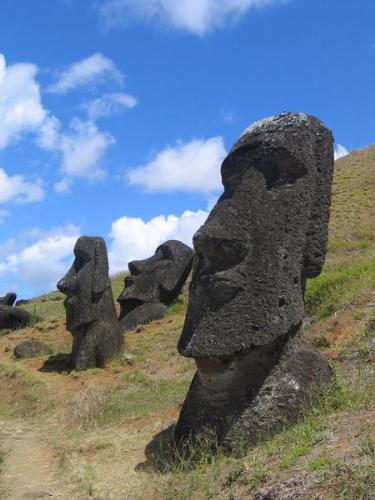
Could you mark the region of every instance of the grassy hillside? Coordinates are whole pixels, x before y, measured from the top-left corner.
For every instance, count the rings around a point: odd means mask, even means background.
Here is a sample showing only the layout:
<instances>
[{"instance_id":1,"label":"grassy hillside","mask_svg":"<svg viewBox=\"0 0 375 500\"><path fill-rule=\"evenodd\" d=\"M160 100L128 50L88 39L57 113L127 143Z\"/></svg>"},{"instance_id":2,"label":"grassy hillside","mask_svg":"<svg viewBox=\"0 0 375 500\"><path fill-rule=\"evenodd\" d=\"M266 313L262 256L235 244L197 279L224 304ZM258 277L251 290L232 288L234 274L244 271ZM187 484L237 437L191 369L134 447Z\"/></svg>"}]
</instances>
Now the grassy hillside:
<instances>
[{"instance_id":1,"label":"grassy hillside","mask_svg":"<svg viewBox=\"0 0 375 500\"><path fill-rule=\"evenodd\" d=\"M27 307L38 319L32 327L12 333L2 332L0 339L0 411L1 429L0 472L3 498L20 498L25 494L47 493L68 499L207 498L229 499L250 498L331 498L364 499L375 495L375 386L374 382L375 340L375 145L336 161L330 228L329 250L324 272L307 286L306 301L311 323L306 332L310 339L330 360L336 371L335 382L316 407L309 409L299 423L274 438L261 443L242 458L227 457L219 453L213 457L202 445L190 461L182 458L171 463L158 450L158 436L168 436L175 421L194 372L194 363L179 356L175 349L183 323L187 298L187 291L163 319L126 334L126 352L103 370L95 369L80 373L64 371L64 364L59 362L70 349L71 337L65 330L62 296L57 292L33 300ZM20 361L13 360L12 351L17 342L29 338L39 338L50 346L54 356ZM123 275L113 278L114 294L116 298L122 286Z\"/></svg>"}]
</instances>

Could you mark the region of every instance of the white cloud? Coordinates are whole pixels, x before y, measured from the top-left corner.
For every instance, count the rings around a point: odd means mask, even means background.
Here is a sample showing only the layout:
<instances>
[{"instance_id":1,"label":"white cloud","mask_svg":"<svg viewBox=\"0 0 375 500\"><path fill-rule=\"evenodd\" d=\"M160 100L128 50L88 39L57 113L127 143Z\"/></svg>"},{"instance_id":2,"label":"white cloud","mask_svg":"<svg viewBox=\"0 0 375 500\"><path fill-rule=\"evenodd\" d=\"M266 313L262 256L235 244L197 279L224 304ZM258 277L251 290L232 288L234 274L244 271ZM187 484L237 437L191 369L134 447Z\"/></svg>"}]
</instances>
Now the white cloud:
<instances>
[{"instance_id":1,"label":"white cloud","mask_svg":"<svg viewBox=\"0 0 375 500\"><path fill-rule=\"evenodd\" d=\"M0 52L0 149L4 148L17 139L24 133L32 132L36 130L41 126L45 119L47 114L41 103L40 88L35 79L37 72L37 67L32 64L20 63L7 66L4 56Z\"/></svg>"},{"instance_id":2,"label":"white cloud","mask_svg":"<svg viewBox=\"0 0 375 500\"><path fill-rule=\"evenodd\" d=\"M349 154L349 151L343 145L339 144L338 143L335 147L334 152L334 157L336 161L338 159Z\"/></svg>"},{"instance_id":3,"label":"white cloud","mask_svg":"<svg viewBox=\"0 0 375 500\"><path fill-rule=\"evenodd\" d=\"M78 227L69 224L68 226L58 227L48 231L42 231L37 229L24 233L17 238L9 241L0 246L0 276L2 280L6 278L12 278L13 282L23 285L28 285L38 293L55 289L56 283L65 273L73 259L73 249L80 232Z\"/></svg>"},{"instance_id":4,"label":"white cloud","mask_svg":"<svg viewBox=\"0 0 375 500\"><path fill-rule=\"evenodd\" d=\"M66 176L75 177L81 177L91 179L98 179L103 177L105 173L100 164L100 162L107 148L116 141L110 134L100 131L92 121L83 121L76 119L72 122L71 129L71 133L61 135L61 149L63 156L61 170Z\"/></svg>"},{"instance_id":5,"label":"white cloud","mask_svg":"<svg viewBox=\"0 0 375 500\"><path fill-rule=\"evenodd\" d=\"M121 93L113 93L109 94L106 94L98 98L92 100L85 104L84 106L87 110L89 117L93 120L103 117L120 114L122 110L127 108L130 109L137 105L137 99L129 94Z\"/></svg>"},{"instance_id":6,"label":"white cloud","mask_svg":"<svg viewBox=\"0 0 375 500\"><path fill-rule=\"evenodd\" d=\"M64 194L69 193L71 190L71 180L65 177L64 178L54 184L54 189L57 193Z\"/></svg>"},{"instance_id":7,"label":"white cloud","mask_svg":"<svg viewBox=\"0 0 375 500\"><path fill-rule=\"evenodd\" d=\"M9 176L4 170L0 168L0 204L12 202L29 203L39 201L44 197L44 191L40 179L33 182L26 181L23 176L19 175Z\"/></svg>"},{"instance_id":8,"label":"white cloud","mask_svg":"<svg viewBox=\"0 0 375 500\"><path fill-rule=\"evenodd\" d=\"M226 154L223 138L218 136L206 140L202 139L196 139L186 143L178 143L173 147L167 147L158 153L154 159L147 164L128 170L127 179L130 184L139 185L149 192L156 191L163 192L174 191L199 192L208 195L214 191L222 189L220 171L220 165Z\"/></svg>"},{"instance_id":9,"label":"white cloud","mask_svg":"<svg viewBox=\"0 0 375 500\"><path fill-rule=\"evenodd\" d=\"M72 120L69 132L61 132L59 121L53 117L46 121L41 130L38 144L47 150L54 151L61 154L61 161L60 170L64 178L54 185L57 192L68 192L73 178L83 178L92 180L96 180L105 177L105 172L101 165L101 162L108 147L115 142L114 138L108 133L100 131L94 122L90 120L85 121L75 118Z\"/></svg>"},{"instance_id":10,"label":"white cloud","mask_svg":"<svg viewBox=\"0 0 375 500\"><path fill-rule=\"evenodd\" d=\"M59 74L57 81L48 87L48 92L61 94L81 86L96 83L101 80L107 78L114 79L117 83L122 84L124 79L123 75L116 67L112 60L108 59L100 53L94 53L93 55L71 65L64 71Z\"/></svg>"},{"instance_id":11,"label":"white cloud","mask_svg":"<svg viewBox=\"0 0 375 500\"><path fill-rule=\"evenodd\" d=\"M192 238L194 234L205 221L208 215L206 211L198 210L197 212L185 211L181 216L171 215L166 216L162 215L155 217L148 221L138 218L123 217L112 223L112 229L110 234L111 242L109 250L110 273L114 273L126 270L128 262L137 259L144 259L154 254L156 247L168 239L178 239L192 247Z\"/></svg>"},{"instance_id":12,"label":"white cloud","mask_svg":"<svg viewBox=\"0 0 375 500\"><path fill-rule=\"evenodd\" d=\"M259 8L278 3L286 3L287 0L162 0L107 0L95 3L106 29L127 24L132 20L151 22L157 26L161 24L199 36L203 36L217 28L220 28L236 21L253 8Z\"/></svg>"}]
</instances>

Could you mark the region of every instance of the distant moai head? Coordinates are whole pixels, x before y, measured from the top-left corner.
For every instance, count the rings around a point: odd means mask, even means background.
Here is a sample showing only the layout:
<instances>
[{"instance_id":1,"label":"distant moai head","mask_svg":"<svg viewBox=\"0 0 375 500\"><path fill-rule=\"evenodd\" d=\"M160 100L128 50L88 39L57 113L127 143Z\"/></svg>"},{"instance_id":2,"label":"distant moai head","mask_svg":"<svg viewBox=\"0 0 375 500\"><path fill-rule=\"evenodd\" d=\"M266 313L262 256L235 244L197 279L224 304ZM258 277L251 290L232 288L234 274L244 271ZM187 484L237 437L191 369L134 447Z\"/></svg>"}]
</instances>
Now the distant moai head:
<instances>
[{"instance_id":1,"label":"distant moai head","mask_svg":"<svg viewBox=\"0 0 375 500\"><path fill-rule=\"evenodd\" d=\"M333 138L331 133L317 118L297 113L285 113L256 123L244 131L222 164L221 170L224 192L204 224L193 237L196 255L185 323L178 347L181 354L189 357L224 359L273 342L302 323L304 312L303 290L306 278L315 277L321 272L326 252L331 185L333 169Z\"/></svg>"},{"instance_id":2,"label":"distant moai head","mask_svg":"<svg viewBox=\"0 0 375 500\"><path fill-rule=\"evenodd\" d=\"M158 247L153 256L147 259L137 261L133 261L128 264L130 275L125 278L125 287L118 299L121 306L120 320L121 319L142 304L151 303L161 303L167 306L176 299L190 272L194 255L193 250L182 242L175 240L169 240Z\"/></svg>"},{"instance_id":3,"label":"distant moai head","mask_svg":"<svg viewBox=\"0 0 375 500\"><path fill-rule=\"evenodd\" d=\"M108 261L106 248L104 240L99 237L91 237L83 236L78 239L74 248L75 259L72 266L64 277L57 284L58 289L68 297L65 300L67 329L71 331L96 320L102 319L102 313L100 305L102 297L109 285L108 268Z\"/></svg>"}]
</instances>

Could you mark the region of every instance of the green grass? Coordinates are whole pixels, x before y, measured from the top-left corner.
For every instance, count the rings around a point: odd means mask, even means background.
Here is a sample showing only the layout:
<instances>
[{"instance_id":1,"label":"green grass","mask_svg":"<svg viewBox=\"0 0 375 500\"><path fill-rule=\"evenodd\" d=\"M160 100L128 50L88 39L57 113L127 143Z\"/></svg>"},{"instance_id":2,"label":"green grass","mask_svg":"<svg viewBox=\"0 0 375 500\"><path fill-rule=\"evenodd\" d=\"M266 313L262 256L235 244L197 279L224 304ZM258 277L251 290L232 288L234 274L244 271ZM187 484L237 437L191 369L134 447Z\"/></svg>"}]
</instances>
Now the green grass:
<instances>
[{"instance_id":1,"label":"green grass","mask_svg":"<svg viewBox=\"0 0 375 500\"><path fill-rule=\"evenodd\" d=\"M314 471L318 471L326 469L330 469L334 466L337 461L331 456L327 454L323 454L309 461L308 460L307 466L306 466L308 470L314 472Z\"/></svg>"},{"instance_id":2,"label":"green grass","mask_svg":"<svg viewBox=\"0 0 375 500\"><path fill-rule=\"evenodd\" d=\"M19 366L13 366L0 363L0 381L7 390L8 400L3 397L0 402L0 415L7 417L24 417L33 416L39 414L44 414L53 408L53 403L49 396L48 388L44 382L38 377L26 369ZM17 397L12 397L14 393Z\"/></svg>"},{"instance_id":3,"label":"green grass","mask_svg":"<svg viewBox=\"0 0 375 500\"><path fill-rule=\"evenodd\" d=\"M32 325L41 321L49 321L55 319L60 319L65 317L65 311L63 303L65 296L57 291L36 298L31 300L28 304L23 305L22 308L28 311L32 316Z\"/></svg>"},{"instance_id":4,"label":"green grass","mask_svg":"<svg viewBox=\"0 0 375 500\"><path fill-rule=\"evenodd\" d=\"M125 277L129 274L127 272L124 272L111 276L111 281L114 300L115 301L117 301L117 299L124 287L124 281Z\"/></svg>"},{"instance_id":5,"label":"green grass","mask_svg":"<svg viewBox=\"0 0 375 500\"><path fill-rule=\"evenodd\" d=\"M108 389L97 387L79 393L72 404L71 413L72 426L78 426L84 428L105 427L113 424L126 422L151 415L180 403L187 391L190 380L160 379L155 381L142 374L131 374L124 378L124 383Z\"/></svg>"},{"instance_id":6,"label":"green grass","mask_svg":"<svg viewBox=\"0 0 375 500\"><path fill-rule=\"evenodd\" d=\"M334 312L351 303L357 303L361 301L366 293L375 288L375 259L371 256L342 265L339 269L329 271L325 271L318 277L307 282L305 297L306 305L306 309L309 314L319 318L323 318L333 314Z\"/></svg>"}]
</instances>

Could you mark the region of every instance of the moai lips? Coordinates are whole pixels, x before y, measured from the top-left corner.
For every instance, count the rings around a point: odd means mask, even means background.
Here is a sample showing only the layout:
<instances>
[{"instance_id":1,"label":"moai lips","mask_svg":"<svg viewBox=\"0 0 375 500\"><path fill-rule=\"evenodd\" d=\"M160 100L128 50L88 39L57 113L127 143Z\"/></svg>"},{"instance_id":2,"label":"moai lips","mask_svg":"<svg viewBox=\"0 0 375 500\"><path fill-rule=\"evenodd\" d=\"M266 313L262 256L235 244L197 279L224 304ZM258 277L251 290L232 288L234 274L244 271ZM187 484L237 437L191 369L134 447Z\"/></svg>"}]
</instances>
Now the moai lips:
<instances>
[{"instance_id":1,"label":"moai lips","mask_svg":"<svg viewBox=\"0 0 375 500\"><path fill-rule=\"evenodd\" d=\"M303 294L306 280L320 274L325 258L333 166L333 140L331 132L316 118L302 114L285 113L256 123L242 134L223 163L221 169L224 192L204 224L193 237L196 253L186 318L178 348L182 355L196 358L197 370L175 431L176 441L197 435L207 428L216 432L219 442L231 448L239 442L253 443L261 432L274 433L285 420L296 418L313 393L319 391L330 378L330 370L326 361L303 337L301 328L304 315Z\"/></svg>"}]
</instances>

